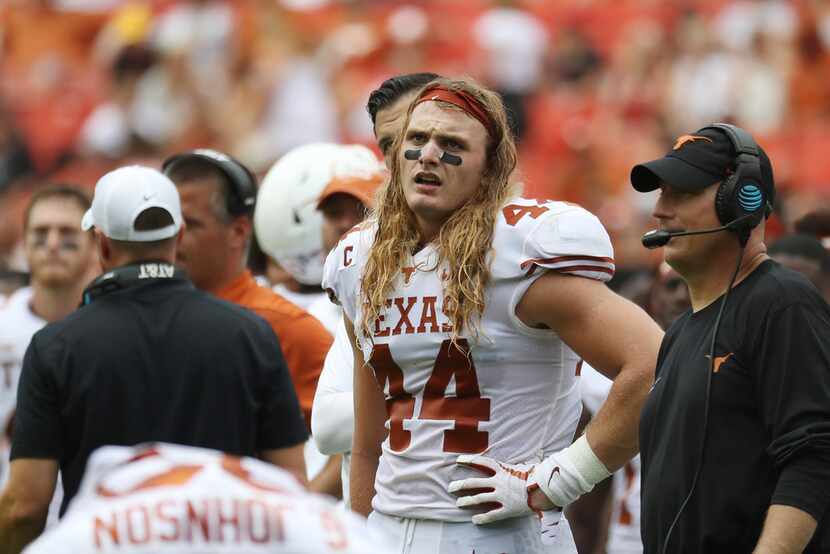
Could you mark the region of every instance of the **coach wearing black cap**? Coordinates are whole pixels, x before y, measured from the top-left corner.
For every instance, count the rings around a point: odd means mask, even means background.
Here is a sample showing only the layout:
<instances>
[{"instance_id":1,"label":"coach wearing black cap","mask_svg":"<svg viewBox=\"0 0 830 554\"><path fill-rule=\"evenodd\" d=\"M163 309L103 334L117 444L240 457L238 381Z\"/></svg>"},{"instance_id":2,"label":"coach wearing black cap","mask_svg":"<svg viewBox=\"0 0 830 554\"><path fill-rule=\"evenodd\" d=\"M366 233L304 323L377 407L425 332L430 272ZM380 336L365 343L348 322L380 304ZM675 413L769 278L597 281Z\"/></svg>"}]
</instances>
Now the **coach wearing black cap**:
<instances>
[{"instance_id":1,"label":"coach wearing black cap","mask_svg":"<svg viewBox=\"0 0 830 554\"><path fill-rule=\"evenodd\" d=\"M239 455L257 455L294 473L302 482L305 478L302 445L307 436L300 409L275 336L266 322L248 311L198 291L173 264L183 228L179 196L173 183L162 172L134 165L109 172L97 182L92 206L81 221L84 231L94 227L98 253L105 272L86 289L82 307L62 321L48 325L33 337L22 365L12 446L10 479L0 501L0 553L17 553L42 531L59 467L65 494L61 514L76 493L90 452L101 445L132 445L153 440L211 448Z\"/></svg>"},{"instance_id":2,"label":"coach wearing black cap","mask_svg":"<svg viewBox=\"0 0 830 554\"><path fill-rule=\"evenodd\" d=\"M640 193L660 189L654 213L659 228L643 238L648 247L665 246L665 260L687 280L693 308L676 320L666 333L658 359L655 382L643 410L640 427L642 466L642 535L646 553L715 553L830 552L830 537L827 508L830 503L830 309L806 278L777 264L766 255L763 224L776 194L770 160L748 133L734 126L717 124L678 138L665 157L632 168L631 183Z\"/></svg>"}]
</instances>

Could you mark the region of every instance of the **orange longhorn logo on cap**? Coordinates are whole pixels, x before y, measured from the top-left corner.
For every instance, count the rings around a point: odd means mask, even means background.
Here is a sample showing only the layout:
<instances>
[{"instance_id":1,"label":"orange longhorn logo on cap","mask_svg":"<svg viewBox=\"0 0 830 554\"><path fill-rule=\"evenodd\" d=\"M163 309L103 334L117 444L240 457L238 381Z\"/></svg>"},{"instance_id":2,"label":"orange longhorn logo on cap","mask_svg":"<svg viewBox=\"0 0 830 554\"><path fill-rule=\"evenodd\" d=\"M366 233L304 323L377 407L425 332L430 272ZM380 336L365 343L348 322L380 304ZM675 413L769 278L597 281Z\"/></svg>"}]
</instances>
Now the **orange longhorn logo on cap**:
<instances>
[{"instance_id":1,"label":"orange longhorn logo on cap","mask_svg":"<svg viewBox=\"0 0 830 554\"><path fill-rule=\"evenodd\" d=\"M677 140L672 150L677 150L681 148L685 144L689 142L693 142L697 140L703 140L707 141L711 143L713 141L707 137L702 136L690 135L681 135Z\"/></svg>"}]
</instances>

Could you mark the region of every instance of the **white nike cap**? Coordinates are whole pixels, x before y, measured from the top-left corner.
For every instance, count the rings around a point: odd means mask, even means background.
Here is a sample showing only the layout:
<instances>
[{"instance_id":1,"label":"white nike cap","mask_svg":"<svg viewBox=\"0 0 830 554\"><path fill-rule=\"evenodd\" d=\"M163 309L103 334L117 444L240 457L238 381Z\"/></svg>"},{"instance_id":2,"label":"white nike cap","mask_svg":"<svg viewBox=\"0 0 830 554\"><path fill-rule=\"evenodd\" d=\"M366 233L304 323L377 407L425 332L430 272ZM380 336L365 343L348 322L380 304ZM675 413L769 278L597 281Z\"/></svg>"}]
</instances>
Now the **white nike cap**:
<instances>
[{"instance_id":1,"label":"white nike cap","mask_svg":"<svg viewBox=\"0 0 830 554\"><path fill-rule=\"evenodd\" d=\"M92 204L82 219L82 229L85 231L95 227L106 236L114 240L130 242L149 242L163 240L174 236L179 232L183 220L178 192L173 182L162 173L152 168L140 166L127 166L111 171L100 178L96 184ZM134 226L136 218L148 208L161 208L168 212L173 220L173 224L159 229L138 231Z\"/></svg>"}]
</instances>

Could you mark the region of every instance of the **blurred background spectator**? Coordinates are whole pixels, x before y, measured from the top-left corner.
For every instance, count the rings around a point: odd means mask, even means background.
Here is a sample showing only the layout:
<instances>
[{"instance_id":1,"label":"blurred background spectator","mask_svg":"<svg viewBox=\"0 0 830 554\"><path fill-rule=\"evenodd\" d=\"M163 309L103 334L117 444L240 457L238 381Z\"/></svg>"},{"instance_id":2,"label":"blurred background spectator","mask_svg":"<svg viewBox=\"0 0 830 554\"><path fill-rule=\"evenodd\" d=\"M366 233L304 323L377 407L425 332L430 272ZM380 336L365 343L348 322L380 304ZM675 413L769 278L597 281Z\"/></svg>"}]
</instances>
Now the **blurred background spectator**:
<instances>
[{"instance_id":1,"label":"blurred background spectator","mask_svg":"<svg viewBox=\"0 0 830 554\"><path fill-rule=\"evenodd\" d=\"M357 142L375 148L372 128L364 108L368 93L389 75L417 71L472 76L503 93L520 146L520 175L527 195L572 200L597 213L612 233L620 268L654 267L660 255L643 250L636 239L650 226L651 200L634 198L626 184L632 162L656 156L678 131L718 120L741 124L756 136L773 158L781 200L769 231L773 238L792 231L796 221L830 201L830 57L830 3L825 0L721 0L675 1L643 0L546 2L541 0L390 1L364 0L7 0L0 9L0 229L0 270L27 270L19 249L21 208L36 187L59 180L91 184L106 170L131 162L156 164L171 152L192 147L213 147L233 154L261 175L289 149L314 141Z\"/></svg>"}]
</instances>

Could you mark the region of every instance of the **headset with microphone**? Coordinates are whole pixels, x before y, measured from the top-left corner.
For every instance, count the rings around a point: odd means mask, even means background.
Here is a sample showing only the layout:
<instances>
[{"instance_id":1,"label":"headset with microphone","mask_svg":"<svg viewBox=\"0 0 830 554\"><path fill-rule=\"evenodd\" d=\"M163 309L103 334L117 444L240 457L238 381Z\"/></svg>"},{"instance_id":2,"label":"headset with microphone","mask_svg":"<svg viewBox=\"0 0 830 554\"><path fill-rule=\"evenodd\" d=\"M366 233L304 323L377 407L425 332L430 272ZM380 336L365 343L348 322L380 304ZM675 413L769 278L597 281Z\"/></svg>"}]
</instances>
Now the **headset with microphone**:
<instances>
[{"instance_id":1,"label":"headset with microphone","mask_svg":"<svg viewBox=\"0 0 830 554\"><path fill-rule=\"evenodd\" d=\"M231 193L227 199L227 210L232 216L245 215L252 216L254 210L257 194L257 180L255 175L243 164L233 157L215 150L202 148L183 152L167 158L162 165L162 172L170 176L182 162L195 159L199 159L214 167L227 177Z\"/></svg>"},{"instance_id":2,"label":"headset with microphone","mask_svg":"<svg viewBox=\"0 0 830 554\"><path fill-rule=\"evenodd\" d=\"M749 214L732 221L729 224L714 228L694 231L679 231L653 230L644 234L641 240L643 245L649 249L653 249L665 246L671 239L675 237L708 234L728 230L738 232L745 228L745 225L751 217L755 217L755 214Z\"/></svg>"},{"instance_id":3,"label":"headset with microphone","mask_svg":"<svg viewBox=\"0 0 830 554\"><path fill-rule=\"evenodd\" d=\"M723 123L716 123L698 130L716 129L724 132L729 139L736 153L734 171L719 184L715 199L715 208L721 227L689 231L652 230L641 238L643 246L652 249L664 246L674 237L708 234L725 231L737 233L740 249L735 268L722 299L714 324L709 354L703 410L702 437L698 461L689 492L681 504L664 538L661 553L666 554L672 533L694 492L700 476L705 451L716 344L722 316L741 266L745 247L751 232L773 210L767 195L772 193L765 190L762 179L759 147L750 134L738 127Z\"/></svg>"},{"instance_id":4,"label":"headset with microphone","mask_svg":"<svg viewBox=\"0 0 830 554\"><path fill-rule=\"evenodd\" d=\"M727 230L737 233L742 247L746 245L751 230L759 224L764 216L771 214L771 204L765 197L760 164L760 150L751 135L741 128L726 123L717 123L698 130L716 129L726 133L736 152L736 166L734 171L720 183L715 201L716 214L722 226L714 228L694 231L676 231L654 230L647 233L641 238L643 246L652 249L664 246L675 237L713 233Z\"/></svg>"}]
</instances>

